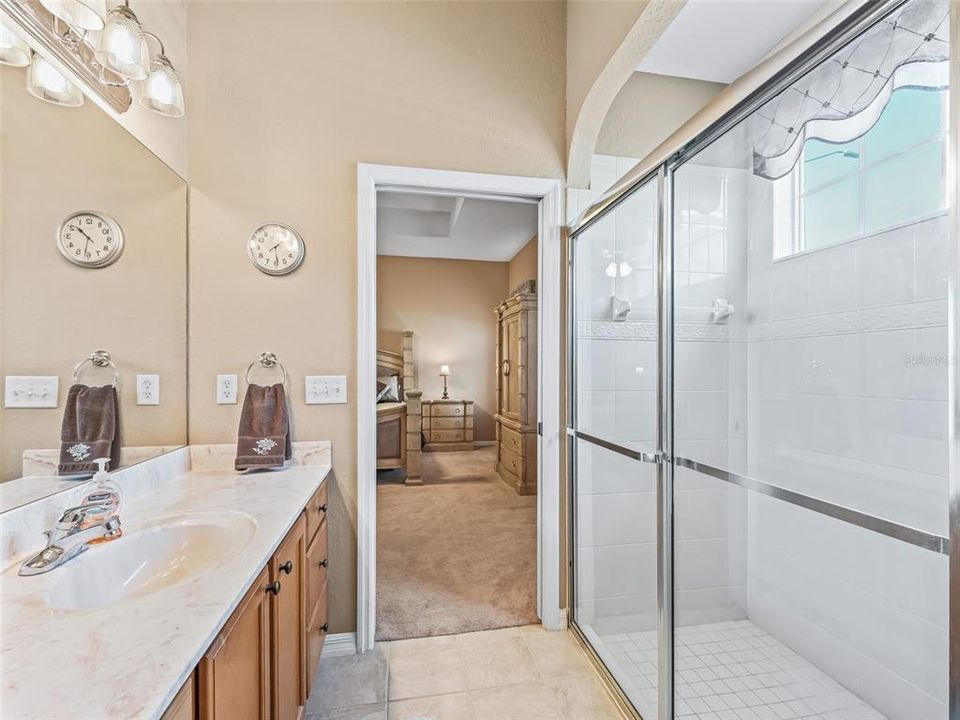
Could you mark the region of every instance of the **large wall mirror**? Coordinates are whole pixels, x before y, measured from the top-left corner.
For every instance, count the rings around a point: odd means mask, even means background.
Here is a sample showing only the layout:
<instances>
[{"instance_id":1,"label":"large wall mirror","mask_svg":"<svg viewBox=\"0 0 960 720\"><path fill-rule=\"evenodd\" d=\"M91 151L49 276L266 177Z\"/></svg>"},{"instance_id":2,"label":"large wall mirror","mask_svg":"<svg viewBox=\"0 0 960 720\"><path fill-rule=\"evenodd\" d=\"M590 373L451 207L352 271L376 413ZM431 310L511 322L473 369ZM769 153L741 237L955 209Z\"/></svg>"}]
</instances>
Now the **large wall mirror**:
<instances>
[{"instance_id":1,"label":"large wall mirror","mask_svg":"<svg viewBox=\"0 0 960 720\"><path fill-rule=\"evenodd\" d=\"M27 91L27 68L0 66L0 299L3 309L0 330L0 374L4 379L0 430L0 512L71 486L92 474L79 466L94 454L105 454L100 435L111 443L117 470L187 443L186 373L187 183L88 98L79 108L45 102ZM65 426L72 441L72 423L83 423L86 435L72 456L62 438L65 415L74 418ZM113 414L101 388L115 383L117 403ZM90 435L90 413L108 415L99 432ZM111 365L101 355L89 360L96 351L107 351ZM109 430L113 418L118 418L118 433Z\"/></svg>"}]
</instances>

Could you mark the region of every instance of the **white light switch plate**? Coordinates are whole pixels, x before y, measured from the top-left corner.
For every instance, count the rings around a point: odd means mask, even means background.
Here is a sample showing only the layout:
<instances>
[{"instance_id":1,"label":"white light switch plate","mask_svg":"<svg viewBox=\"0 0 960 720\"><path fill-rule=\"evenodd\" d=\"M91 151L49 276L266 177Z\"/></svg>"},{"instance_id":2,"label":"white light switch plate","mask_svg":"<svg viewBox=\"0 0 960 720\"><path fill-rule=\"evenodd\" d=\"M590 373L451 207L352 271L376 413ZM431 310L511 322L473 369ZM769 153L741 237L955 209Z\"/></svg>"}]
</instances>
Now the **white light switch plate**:
<instances>
[{"instance_id":1,"label":"white light switch plate","mask_svg":"<svg viewBox=\"0 0 960 720\"><path fill-rule=\"evenodd\" d=\"M238 376L234 374L217 374L217 404L237 404L237 390Z\"/></svg>"},{"instance_id":2,"label":"white light switch plate","mask_svg":"<svg viewBox=\"0 0 960 720\"><path fill-rule=\"evenodd\" d=\"M347 393L346 376L305 376L305 404L338 404L347 402Z\"/></svg>"},{"instance_id":3,"label":"white light switch plate","mask_svg":"<svg viewBox=\"0 0 960 720\"><path fill-rule=\"evenodd\" d=\"M6 408L56 408L58 404L58 376L6 376L5 381L4 404Z\"/></svg>"},{"instance_id":4,"label":"white light switch plate","mask_svg":"<svg viewBox=\"0 0 960 720\"><path fill-rule=\"evenodd\" d=\"M159 405L160 387L160 376L155 374L148 375L139 373L136 377L137 397L137 405Z\"/></svg>"}]
</instances>

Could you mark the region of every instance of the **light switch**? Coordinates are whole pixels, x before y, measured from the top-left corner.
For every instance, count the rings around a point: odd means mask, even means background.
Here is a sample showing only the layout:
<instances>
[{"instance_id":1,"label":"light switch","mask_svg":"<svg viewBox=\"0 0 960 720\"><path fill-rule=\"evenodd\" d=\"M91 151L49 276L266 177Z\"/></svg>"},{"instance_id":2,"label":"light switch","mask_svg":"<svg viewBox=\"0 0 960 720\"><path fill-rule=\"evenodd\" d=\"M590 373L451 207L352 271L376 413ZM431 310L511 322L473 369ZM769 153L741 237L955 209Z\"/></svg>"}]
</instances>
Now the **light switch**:
<instances>
[{"instance_id":1,"label":"light switch","mask_svg":"<svg viewBox=\"0 0 960 720\"><path fill-rule=\"evenodd\" d=\"M56 408L58 404L58 376L6 376L5 381L4 406L8 408Z\"/></svg>"},{"instance_id":2,"label":"light switch","mask_svg":"<svg viewBox=\"0 0 960 720\"><path fill-rule=\"evenodd\" d=\"M159 405L160 385L160 379L159 375L153 374L139 374L136 376L137 398L137 405Z\"/></svg>"},{"instance_id":3,"label":"light switch","mask_svg":"<svg viewBox=\"0 0 960 720\"><path fill-rule=\"evenodd\" d=\"M238 376L234 374L217 374L217 404L237 404L237 390Z\"/></svg>"},{"instance_id":4,"label":"light switch","mask_svg":"<svg viewBox=\"0 0 960 720\"><path fill-rule=\"evenodd\" d=\"M338 404L347 402L347 395L346 376L305 376L305 404Z\"/></svg>"}]
</instances>

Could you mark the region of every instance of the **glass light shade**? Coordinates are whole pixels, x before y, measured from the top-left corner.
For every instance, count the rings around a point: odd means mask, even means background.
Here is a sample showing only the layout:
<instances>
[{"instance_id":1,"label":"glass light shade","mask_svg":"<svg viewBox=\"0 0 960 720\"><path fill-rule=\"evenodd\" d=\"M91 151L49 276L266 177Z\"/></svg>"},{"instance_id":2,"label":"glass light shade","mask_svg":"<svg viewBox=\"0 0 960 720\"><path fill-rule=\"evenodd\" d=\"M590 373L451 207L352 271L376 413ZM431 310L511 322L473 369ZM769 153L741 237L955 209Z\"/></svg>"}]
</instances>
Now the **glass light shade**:
<instances>
[{"instance_id":1,"label":"glass light shade","mask_svg":"<svg viewBox=\"0 0 960 720\"><path fill-rule=\"evenodd\" d=\"M27 67L30 63L30 51L28 47L20 38L4 25L0 24L0 64L10 65L16 67Z\"/></svg>"},{"instance_id":2,"label":"glass light shade","mask_svg":"<svg viewBox=\"0 0 960 720\"><path fill-rule=\"evenodd\" d=\"M148 46L139 21L129 8L123 5L112 8L108 13L105 26L100 34L99 47L96 52L97 60L107 69L127 79L137 81L145 80L149 73L150 63Z\"/></svg>"},{"instance_id":3,"label":"glass light shade","mask_svg":"<svg viewBox=\"0 0 960 720\"><path fill-rule=\"evenodd\" d=\"M44 58L34 53L27 75L26 85L28 92L39 99L58 105L74 107L82 105L85 99L79 88L72 83L57 69Z\"/></svg>"},{"instance_id":4,"label":"glass light shade","mask_svg":"<svg viewBox=\"0 0 960 720\"><path fill-rule=\"evenodd\" d=\"M449 376L450 374L450 370L448 365L442 365L440 371L440 376Z\"/></svg>"},{"instance_id":5,"label":"glass light shade","mask_svg":"<svg viewBox=\"0 0 960 720\"><path fill-rule=\"evenodd\" d=\"M142 84L139 99L141 104L148 109L159 114L170 117L182 117L184 113L184 98L182 85L178 75L167 57L159 54L151 63L150 72Z\"/></svg>"},{"instance_id":6,"label":"glass light shade","mask_svg":"<svg viewBox=\"0 0 960 720\"><path fill-rule=\"evenodd\" d=\"M94 31L104 28L105 0L94 1L88 0L41 0L41 4L57 18L68 24L71 28Z\"/></svg>"}]
</instances>

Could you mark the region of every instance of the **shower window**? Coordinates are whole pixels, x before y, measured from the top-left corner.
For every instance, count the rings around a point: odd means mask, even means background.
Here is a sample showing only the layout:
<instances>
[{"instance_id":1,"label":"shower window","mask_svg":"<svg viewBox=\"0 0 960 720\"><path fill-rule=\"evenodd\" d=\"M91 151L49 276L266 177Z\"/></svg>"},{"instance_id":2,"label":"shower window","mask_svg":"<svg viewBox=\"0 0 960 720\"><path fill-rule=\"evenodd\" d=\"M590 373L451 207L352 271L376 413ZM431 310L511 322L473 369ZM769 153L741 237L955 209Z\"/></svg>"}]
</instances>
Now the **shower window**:
<instances>
[{"instance_id":1,"label":"shower window","mask_svg":"<svg viewBox=\"0 0 960 720\"><path fill-rule=\"evenodd\" d=\"M799 162L787 176L773 181L773 193L782 208L776 216L774 257L779 258L827 247L933 217L945 210L944 166L946 115L945 92L940 90L905 88L894 92L875 125L863 135L846 143L833 143L815 139L806 140Z\"/></svg>"}]
</instances>

